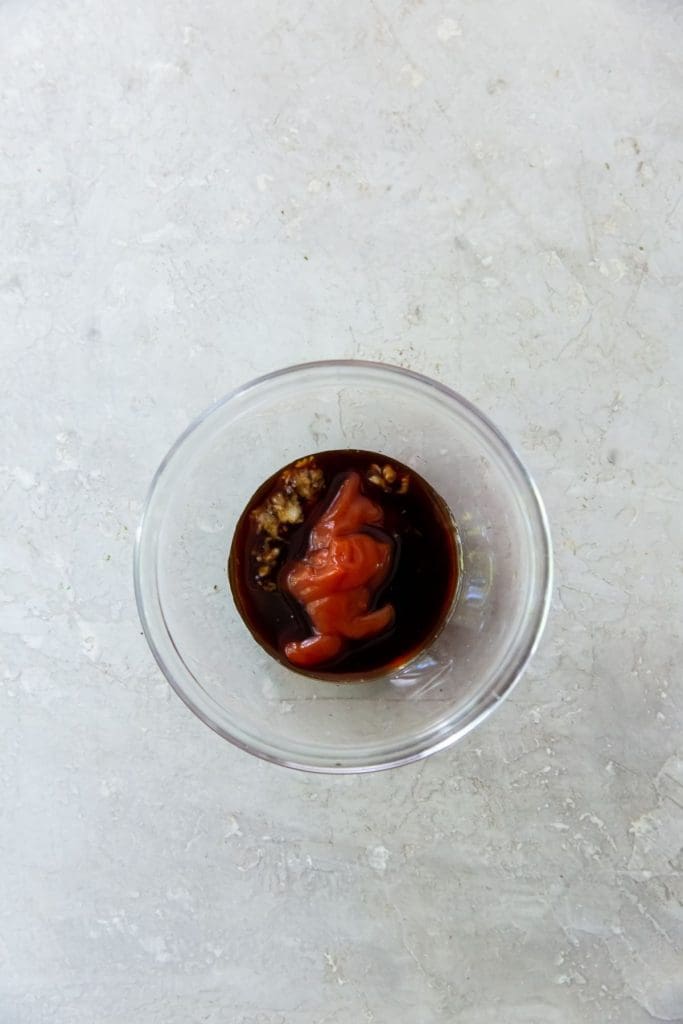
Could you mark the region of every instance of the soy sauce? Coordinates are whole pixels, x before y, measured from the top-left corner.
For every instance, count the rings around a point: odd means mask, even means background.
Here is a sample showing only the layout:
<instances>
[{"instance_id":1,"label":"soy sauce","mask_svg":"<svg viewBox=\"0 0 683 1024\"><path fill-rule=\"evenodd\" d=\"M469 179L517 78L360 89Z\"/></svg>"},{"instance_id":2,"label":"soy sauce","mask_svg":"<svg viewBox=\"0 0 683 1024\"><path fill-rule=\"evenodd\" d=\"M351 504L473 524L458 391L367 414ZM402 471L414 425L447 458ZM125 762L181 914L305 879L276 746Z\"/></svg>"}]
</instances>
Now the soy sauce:
<instances>
[{"instance_id":1,"label":"soy sauce","mask_svg":"<svg viewBox=\"0 0 683 1024\"><path fill-rule=\"evenodd\" d=\"M333 681L366 679L396 669L411 660L434 639L446 621L457 594L460 571L460 549L456 526L445 502L417 472L394 459L376 452L349 449L315 453L284 467L263 483L248 503L236 526L228 562L229 582L238 611L257 642L276 659L301 674ZM287 591L287 572L306 556L311 530L324 515L347 477L355 472L361 476L361 493L380 506L383 514L381 529L368 525L362 531L390 540L392 552L390 569L376 593L372 594L369 612L390 603L394 610L393 624L377 635L346 642L339 655L309 670L293 665L284 654L286 644L310 637L313 627L304 607Z\"/></svg>"}]
</instances>

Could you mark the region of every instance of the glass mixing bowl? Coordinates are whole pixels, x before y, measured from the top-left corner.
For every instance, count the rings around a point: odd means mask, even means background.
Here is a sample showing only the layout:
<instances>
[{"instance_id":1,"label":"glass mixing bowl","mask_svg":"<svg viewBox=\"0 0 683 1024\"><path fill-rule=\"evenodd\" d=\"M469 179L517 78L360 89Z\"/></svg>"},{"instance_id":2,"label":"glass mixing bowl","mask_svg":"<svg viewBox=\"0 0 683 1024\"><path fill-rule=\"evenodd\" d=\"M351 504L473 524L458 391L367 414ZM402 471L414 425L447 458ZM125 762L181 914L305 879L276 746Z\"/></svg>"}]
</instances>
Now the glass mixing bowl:
<instances>
[{"instance_id":1,"label":"glass mixing bowl","mask_svg":"<svg viewBox=\"0 0 683 1024\"><path fill-rule=\"evenodd\" d=\"M331 361L294 366L257 379L223 398L196 420L173 445L153 479L136 538L135 589L143 629L158 664L179 696L210 728L248 752L289 767L331 773L366 772L408 763L450 746L481 722L504 699L521 675L537 645L547 617L551 584L551 544L543 503L527 471L497 428L465 398L425 376L392 366L358 361ZM254 491L277 469L306 453L341 448L371 449L414 467L439 493L453 512L462 544L463 576L453 613L437 639L406 667L356 685L305 678L274 660L255 642L235 608L227 581L227 559L235 524Z\"/></svg>"}]
</instances>

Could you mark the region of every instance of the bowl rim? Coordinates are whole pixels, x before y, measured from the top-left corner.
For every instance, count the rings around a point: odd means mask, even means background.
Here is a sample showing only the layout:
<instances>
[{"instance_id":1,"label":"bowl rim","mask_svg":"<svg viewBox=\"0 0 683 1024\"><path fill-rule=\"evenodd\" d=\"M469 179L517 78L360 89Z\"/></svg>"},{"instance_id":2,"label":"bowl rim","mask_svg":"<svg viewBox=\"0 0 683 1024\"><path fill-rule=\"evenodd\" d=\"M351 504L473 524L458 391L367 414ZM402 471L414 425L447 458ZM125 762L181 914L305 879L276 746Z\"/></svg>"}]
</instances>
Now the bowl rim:
<instances>
[{"instance_id":1,"label":"bowl rim","mask_svg":"<svg viewBox=\"0 0 683 1024\"><path fill-rule=\"evenodd\" d=\"M338 775L363 774L386 770L419 761L454 745L480 724L507 698L521 678L538 647L549 617L553 582L553 547L545 505L533 478L516 450L492 420L471 401L445 384L417 371L386 362L358 359L328 359L291 364L258 376L231 390L197 415L175 440L158 466L148 488L136 533L133 558L134 589L138 614L148 646L167 681L186 706L209 728L238 748L261 759L284 767L316 774ZM387 372L434 389L451 401L463 407L492 434L520 473L538 514L539 538L542 544L543 575L540 600L534 614L536 621L530 637L509 669L503 684L491 688L481 699L477 710L468 721L448 735L418 750L390 760L363 764L322 765L288 759L252 745L231 732L204 712L176 679L155 641L142 594L141 569L143 536L151 505L159 482L169 464L186 440L206 419L238 397L273 380L312 370L329 368L360 369L372 372ZM174 637L166 630L170 644L175 649Z\"/></svg>"}]
</instances>

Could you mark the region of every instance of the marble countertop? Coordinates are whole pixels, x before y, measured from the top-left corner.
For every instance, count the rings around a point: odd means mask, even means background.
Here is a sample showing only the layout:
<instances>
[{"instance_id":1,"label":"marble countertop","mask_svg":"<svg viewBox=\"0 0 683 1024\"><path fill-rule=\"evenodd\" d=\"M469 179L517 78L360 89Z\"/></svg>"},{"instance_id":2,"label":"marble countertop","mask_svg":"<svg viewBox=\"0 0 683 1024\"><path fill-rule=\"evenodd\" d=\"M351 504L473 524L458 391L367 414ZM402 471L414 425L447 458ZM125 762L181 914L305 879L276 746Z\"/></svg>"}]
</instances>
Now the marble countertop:
<instances>
[{"instance_id":1,"label":"marble countertop","mask_svg":"<svg viewBox=\"0 0 683 1024\"><path fill-rule=\"evenodd\" d=\"M681 202L683 9L671 0L578 0L573 4L372 0L367 4L120 0L4 0L0 5L0 81L3 107L0 153L0 334L3 358L2 535L0 1020L5 1024L624 1024L683 1020L682 495ZM556 545L556 583L549 629L530 671L497 714L450 752L393 772L349 778L310 777L259 762L222 741L188 712L163 680L140 633L130 577L133 537L150 476L188 420L233 386L288 362L335 356L382 359L434 375L478 403L517 445L545 496Z\"/></svg>"}]
</instances>

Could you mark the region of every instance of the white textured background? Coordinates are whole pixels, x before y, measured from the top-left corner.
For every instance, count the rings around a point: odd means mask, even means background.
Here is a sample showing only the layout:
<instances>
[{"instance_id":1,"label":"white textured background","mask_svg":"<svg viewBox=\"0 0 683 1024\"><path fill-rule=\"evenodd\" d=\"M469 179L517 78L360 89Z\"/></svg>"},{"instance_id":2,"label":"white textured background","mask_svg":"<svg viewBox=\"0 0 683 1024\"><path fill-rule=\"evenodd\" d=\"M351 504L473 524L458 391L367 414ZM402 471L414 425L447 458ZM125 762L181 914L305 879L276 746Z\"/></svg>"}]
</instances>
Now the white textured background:
<instances>
[{"instance_id":1,"label":"white textured background","mask_svg":"<svg viewBox=\"0 0 683 1024\"><path fill-rule=\"evenodd\" d=\"M0 765L0 1022L8 1024L631 1024L683 1020L682 494L681 413L683 7L668 0L330 2L302 0L0 0L0 343L2 347ZM288 362L328 356L365 356L400 363L439 377L481 405L520 448L546 497L558 554L554 611L542 650L509 703L456 750L422 764L368 778L329 779L291 774L234 750L191 716L162 680L140 634L131 585L132 539L151 472L186 421L235 384Z\"/></svg>"}]
</instances>

